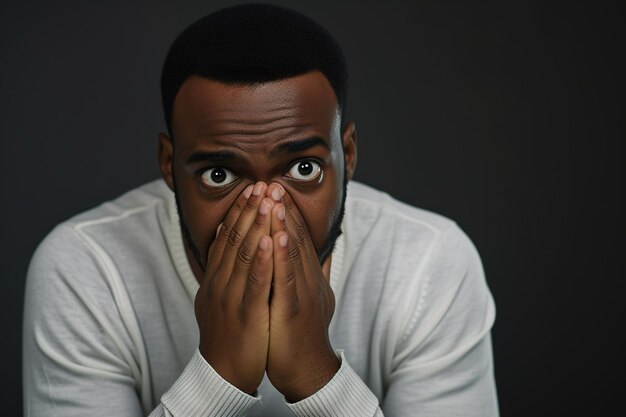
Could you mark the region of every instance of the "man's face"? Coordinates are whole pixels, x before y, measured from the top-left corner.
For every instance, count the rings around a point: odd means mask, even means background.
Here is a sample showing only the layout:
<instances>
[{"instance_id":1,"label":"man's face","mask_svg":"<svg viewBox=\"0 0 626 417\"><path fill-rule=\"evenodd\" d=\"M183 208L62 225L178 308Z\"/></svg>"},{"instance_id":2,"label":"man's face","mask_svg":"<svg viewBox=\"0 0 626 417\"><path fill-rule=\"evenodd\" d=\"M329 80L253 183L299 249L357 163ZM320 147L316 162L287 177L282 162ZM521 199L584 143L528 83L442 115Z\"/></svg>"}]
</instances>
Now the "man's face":
<instances>
[{"instance_id":1,"label":"man's face","mask_svg":"<svg viewBox=\"0 0 626 417\"><path fill-rule=\"evenodd\" d=\"M318 255L325 256L335 240L343 207L345 183L352 175L356 159L354 124L349 124L341 131L339 111L334 92L327 79L318 71L288 79L256 85L231 85L195 76L185 81L176 97L172 116L173 144L165 135L161 136L160 161L164 179L177 194L178 208L188 247L202 266L206 264L206 253L216 234L217 227L221 223L239 194L250 184L260 181L280 184L291 197L306 222Z\"/></svg>"}]
</instances>

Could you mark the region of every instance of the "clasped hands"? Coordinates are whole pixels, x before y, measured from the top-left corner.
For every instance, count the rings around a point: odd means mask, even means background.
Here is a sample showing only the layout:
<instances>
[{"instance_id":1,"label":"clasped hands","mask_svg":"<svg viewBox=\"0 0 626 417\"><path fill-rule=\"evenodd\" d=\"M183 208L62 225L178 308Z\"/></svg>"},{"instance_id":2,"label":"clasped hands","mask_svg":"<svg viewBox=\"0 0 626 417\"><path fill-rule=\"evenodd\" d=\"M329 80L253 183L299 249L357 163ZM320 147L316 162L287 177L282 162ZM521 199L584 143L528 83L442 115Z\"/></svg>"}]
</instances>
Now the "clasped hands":
<instances>
[{"instance_id":1,"label":"clasped hands","mask_svg":"<svg viewBox=\"0 0 626 417\"><path fill-rule=\"evenodd\" d=\"M330 271L330 256L321 266L303 218L290 196L279 184L258 183L247 187L232 206L208 251L207 263L202 282L195 299L195 312L200 331L200 352L208 363L227 381L244 392L251 394L256 391L266 372L272 384L290 402L296 402L311 395L324 386L334 375L340 366L328 338L328 329L335 307L334 295L329 283Z\"/></svg>"}]
</instances>

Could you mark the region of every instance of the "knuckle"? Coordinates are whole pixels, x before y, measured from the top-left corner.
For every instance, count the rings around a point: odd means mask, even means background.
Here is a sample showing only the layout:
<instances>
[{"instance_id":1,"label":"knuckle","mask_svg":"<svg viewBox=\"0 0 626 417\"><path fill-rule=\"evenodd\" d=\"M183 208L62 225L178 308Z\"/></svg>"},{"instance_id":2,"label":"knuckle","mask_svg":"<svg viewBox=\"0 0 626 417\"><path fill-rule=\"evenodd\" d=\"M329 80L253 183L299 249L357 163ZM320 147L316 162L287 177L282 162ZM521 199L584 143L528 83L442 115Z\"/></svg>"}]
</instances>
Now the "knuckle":
<instances>
[{"instance_id":1,"label":"knuckle","mask_svg":"<svg viewBox=\"0 0 626 417\"><path fill-rule=\"evenodd\" d=\"M260 287L264 285L266 281L262 274L259 273L259 271L251 271L248 275L248 282L250 286L255 287Z\"/></svg>"},{"instance_id":2,"label":"knuckle","mask_svg":"<svg viewBox=\"0 0 626 417\"><path fill-rule=\"evenodd\" d=\"M228 241L229 231L225 230L223 232L219 234L216 241L222 244L226 243Z\"/></svg>"},{"instance_id":3,"label":"knuckle","mask_svg":"<svg viewBox=\"0 0 626 417\"><path fill-rule=\"evenodd\" d=\"M283 280L283 285L286 286L290 286L295 285L296 279L295 273L293 271L289 271L285 276Z\"/></svg>"},{"instance_id":4,"label":"knuckle","mask_svg":"<svg viewBox=\"0 0 626 417\"><path fill-rule=\"evenodd\" d=\"M241 262L246 265L250 265L254 258L256 251L248 241L243 241L237 252L237 259Z\"/></svg>"},{"instance_id":5,"label":"knuckle","mask_svg":"<svg viewBox=\"0 0 626 417\"><path fill-rule=\"evenodd\" d=\"M228 235L228 244L233 247L239 246L244 239L244 238L243 234L235 228L233 228Z\"/></svg>"},{"instance_id":6,"label":"knuckle","mask_svg":"<svg viewBox=\"0 0 626 417\"><path fill-rule=\"evenodd\" d=\"M255 217L254 224L257 226L264 226L266 223L266 219L264 215L259 214Z\"/></svg>"},{"instance_id":7,"label":"knuckle","mask_svg":"<svg viewBox=\"0 0 626 417\"><path fill-rule=\"evenodd\" d=\"M300 227L298 226L297 225L296 232L293 237L298 247L299 246L304 246L306 237L305 239L306 234L304 233L307 232Z\"/></svg>"},{"instance_id":8,"label":"knuckle","mask_svg":"<svg viewBox=\"0 0 626 417\"><path fill-rule=\"evenodd\" d=\"M244 208L247 200L243 200L242 198L238 198L235 202L233 209L234 212L241 212Z\"/></svg>"},{"instance_id":9,"label":"knuckle","mask_svg":"<svg viewBox=\"0 0 626 417\"><path fill-rule=\"evenodd\" d=\"M307 226L304 220L301 216L297 215L299 216L294 216L294 220L295 230L297 236L295 237L302 237L302 238L309 233L308 227Z\"/></svg>"},{"instance_id":10,"label":"knuckle","mask_svg":"<svg viewBox=\"0 0 626 417\"><path fill-rule=\"evenodd\" d=\"M227 219L222 223L222 227L217 237L221 237L221 239L227 239L233 227L234 227L234 223Z\"/></svg>"},{"instance_id":11,"label":"knuckle","mask_svg":"<svg viewBox=\"0 0 626 417\"><path fill-rule=\"evenodd\" d=\"M244 210L248 211L252 211L256 209L256 205L252 199L248 199L245 203L244 206Z\"/></svg>"},{"instance_id":12,"label":"knuckle","mask_svg":"<svg viewBox=\"0 0 626 417\"><path fill-rule=\"evenodd\" d=\"M301 259L301 255L299 250L297 246L293 246L289 248L288 258L290 262L295 263L299 262ZM290 273L293 275L293 272Z\"/></svg>"},{"instance_id":13,"label":"knuckle","mask_svg":"<svg viewBox=\"0 0 626 417\"><path fill-rule=\"evenodd\" d=\"M291 213L295 213L292 216L296 227L299 229L307 230L307 228L303 218L301 216L298 210L296 209Z\"/></svg>"}]
</instances>

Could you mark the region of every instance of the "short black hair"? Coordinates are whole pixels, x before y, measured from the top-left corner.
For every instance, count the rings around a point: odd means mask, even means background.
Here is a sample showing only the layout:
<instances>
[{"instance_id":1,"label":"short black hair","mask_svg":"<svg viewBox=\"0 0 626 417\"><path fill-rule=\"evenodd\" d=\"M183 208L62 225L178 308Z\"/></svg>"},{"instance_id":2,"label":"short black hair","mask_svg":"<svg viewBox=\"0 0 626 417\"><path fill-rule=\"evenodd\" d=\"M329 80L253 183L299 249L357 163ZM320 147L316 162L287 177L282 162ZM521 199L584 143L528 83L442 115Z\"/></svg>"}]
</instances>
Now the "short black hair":
<instances>
[{"instance_id":1,"label":"short black hair","mask_svg":"<svg viewBox=\"0 0 626 417\"><path fill-rule=\"evenodd\" d=\"M172 116L175 97L185 80L194 75L226 83L250 85L284 79L318 70L328 79L335 93L343 124L346 104L348 72L341 48L329 32L316 22L297 12L278 6L262 4L250 4L226 8L205 16L187 28L176 38L167 55L161 77L161 92L166 124L172 138Z\"/></svg>"}]
</instances>

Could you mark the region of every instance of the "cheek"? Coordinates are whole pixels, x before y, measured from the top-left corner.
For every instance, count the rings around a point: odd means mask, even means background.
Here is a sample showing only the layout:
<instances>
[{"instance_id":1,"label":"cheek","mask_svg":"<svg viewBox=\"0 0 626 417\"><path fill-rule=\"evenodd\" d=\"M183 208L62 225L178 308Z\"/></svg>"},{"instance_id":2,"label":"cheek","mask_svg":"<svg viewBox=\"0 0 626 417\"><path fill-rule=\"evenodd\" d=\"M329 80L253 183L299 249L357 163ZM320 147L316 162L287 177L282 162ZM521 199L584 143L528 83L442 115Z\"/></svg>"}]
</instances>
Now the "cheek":
<instances>
[{"instance_id":1,"label":"cheek","mask_svg":"<svg viewBox=\"0 0 626 417\"><path fill-rule=\"evenodd\" d=\"M235 200L235 196L226 196L219 200L208 200L201 194L192 191L181 196L181 207L183 218L189 230L193 243L199 251L202 257L205 257L209 246L213 241L215 237L217 228L224 218Z\"/></svg>"},{"instance_id":2,"label":"cheek","mask_svg":"<svg viewBox=\"0 0 626 417\"><path fill-rule=\"evenodd\" d=\"M307 224L311 237L316 249L321 249L340 210L342 187L340 178L329 171L325 172L324 185L317 191L312 193L292 194L292 197Z\"/></svg>"}]
</instances>

